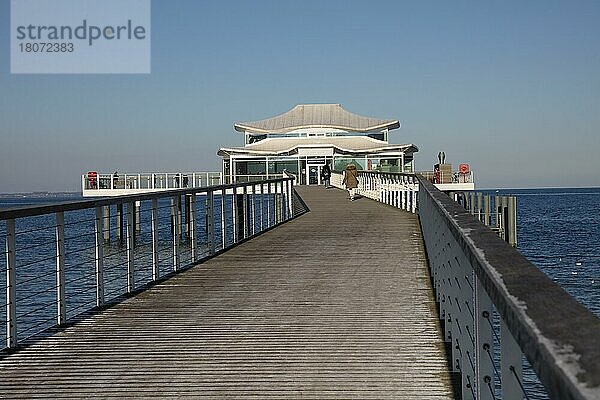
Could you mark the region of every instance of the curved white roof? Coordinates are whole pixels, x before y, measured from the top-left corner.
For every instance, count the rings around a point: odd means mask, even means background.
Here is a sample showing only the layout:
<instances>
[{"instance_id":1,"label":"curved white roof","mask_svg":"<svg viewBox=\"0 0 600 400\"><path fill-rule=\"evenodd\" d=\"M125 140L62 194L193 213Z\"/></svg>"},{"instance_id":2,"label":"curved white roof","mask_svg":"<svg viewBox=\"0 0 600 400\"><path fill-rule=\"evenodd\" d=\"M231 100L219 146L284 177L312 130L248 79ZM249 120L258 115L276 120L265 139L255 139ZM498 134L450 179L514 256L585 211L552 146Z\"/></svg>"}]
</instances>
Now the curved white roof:
<instances>
[{"instance_id":1,"label":"curved white roof","mask_svg":"<svg viewBox=\"0 0 600 400\"><path fill-rule=\"evenodd\" d=\"M222 156L229 154L276 155L293 154L297 152L298 148L314 148L333 147L342 153L373 153L389 151L417 152L418 148L412 144L388 144L384 142L367 137L311 137L309 138L268 138L241 148L222 148L218 151L218 155Z\"/></svg>"},{"instance_id":2,"label":"curved white roof","mask_svg":"<svg viewBox=\"0 0 600 400\"><path fill-rule=\"evenodd\" d=\"M286 133L300 129L309 128L331 128L354 132L366 132L381 131L385 129L396 129L400 127L399 121L394 119L380 119L357 115L346 110L339 104L301 104L282 114L270 118L257 121L243 122L234 124L235 131L243 132L264 134L275 133Z\"/></svg>"}]
</instances>

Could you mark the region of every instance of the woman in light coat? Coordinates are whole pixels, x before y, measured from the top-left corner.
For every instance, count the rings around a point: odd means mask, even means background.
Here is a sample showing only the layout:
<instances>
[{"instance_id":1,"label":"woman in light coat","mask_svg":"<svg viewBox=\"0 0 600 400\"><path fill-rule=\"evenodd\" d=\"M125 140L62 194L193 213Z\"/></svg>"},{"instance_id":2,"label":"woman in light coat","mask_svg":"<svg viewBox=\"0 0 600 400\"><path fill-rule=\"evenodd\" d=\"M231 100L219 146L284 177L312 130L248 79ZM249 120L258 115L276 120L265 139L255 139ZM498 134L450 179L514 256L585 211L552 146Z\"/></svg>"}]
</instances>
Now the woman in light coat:
<instances>
[{"instance_id":1,"label":"woman in light coat","mask_svg":"<svg viewBox=\"0 0 600 400\"><path fill-rule=\"evenodd\" d=\"M344 176L342 184L345 184L346 189L349 191L350 201L354 201L355 191L358 185L358 181L357 176L358 176L358 172L354 164L350 164L345 168Z\"/></svg>"}]
</instances>

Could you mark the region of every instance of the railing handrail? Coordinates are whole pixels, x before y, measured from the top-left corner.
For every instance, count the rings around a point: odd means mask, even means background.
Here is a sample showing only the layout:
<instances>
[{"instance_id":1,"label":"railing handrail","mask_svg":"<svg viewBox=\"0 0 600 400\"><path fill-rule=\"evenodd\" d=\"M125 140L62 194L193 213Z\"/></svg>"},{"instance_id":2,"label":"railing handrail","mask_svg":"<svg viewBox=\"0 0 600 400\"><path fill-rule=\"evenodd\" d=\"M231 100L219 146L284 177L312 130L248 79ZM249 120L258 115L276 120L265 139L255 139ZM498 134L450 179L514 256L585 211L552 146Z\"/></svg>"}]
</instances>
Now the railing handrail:
<instances>
[{"instance_id":1,"label":"railing handrail","mask_svg":"<svg viewBox=\"0 0 600 400\"><path fill-rule=\"evenodd\" d=\"M411 172L385 172L381 171L365 170L358 170L359 174L367 174L382 175L403 176L412 176L412 177L416 176L416 174ZM336 173L343 174L345 170L332 170L332 173Z\"/></svg>"},{"instance_id":2,"label":"railing handrail","mask_svg":"<svg viewBox=\"0 0 600 400\"><path fill-rule=\"evenodd\" d=\"M476 275L521 349L530 362L551 398L562 399L600 399L600 348L597 343L600 332L600 319L571 296L523 256L441 191L425 178L418 176L421 190L431 197L452 235L471 264Z\"/></svg>"},{"instance_id":3,"label":"railing handrail","mask_svg":"<svg viewBox=\"0 0 600 400\"><path fill-rule=\"evenodd\" d=\"M292 180L292 178L275 178L252 182L224 184L192 188L176 189L164 190L155 192L138 194L131 194L109 197L102 197L91 200L79 200L36 205L15 207L0 209L0 220L33 216L37 216L57 212L72 211L101 206L124 204L132 202L149 200L157 198L166 198L170 196L200 193L211 191L216 192L229 189L246 186L250 184L266 184Z\"/></svg>"}]
</instances>

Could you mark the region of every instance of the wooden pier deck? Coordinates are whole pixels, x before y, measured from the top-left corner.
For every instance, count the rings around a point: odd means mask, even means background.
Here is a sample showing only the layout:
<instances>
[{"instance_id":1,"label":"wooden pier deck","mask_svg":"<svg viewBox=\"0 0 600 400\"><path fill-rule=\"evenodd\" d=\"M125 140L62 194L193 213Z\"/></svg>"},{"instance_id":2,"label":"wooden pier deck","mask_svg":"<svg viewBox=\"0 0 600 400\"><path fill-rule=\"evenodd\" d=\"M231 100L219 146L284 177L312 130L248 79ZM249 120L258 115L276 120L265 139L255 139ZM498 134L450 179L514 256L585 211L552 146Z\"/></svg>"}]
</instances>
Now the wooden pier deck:
<instances>
[{"instance_id":1,"label":"wooden pier deck","mask_svg":"<svg viewBox=\"0 0 600 400\"><path fill-rule=\"evenodd\" d=\"M0 398L79 398L168 397L259 398L454 399L427 270L421 234L416 216L367 199L348 202L345 192L320 187L297 189L312 211L296 219L242 244L121 303L88 318L48 338L36 342L0 360Z\"/></svg>"}]
</instances>

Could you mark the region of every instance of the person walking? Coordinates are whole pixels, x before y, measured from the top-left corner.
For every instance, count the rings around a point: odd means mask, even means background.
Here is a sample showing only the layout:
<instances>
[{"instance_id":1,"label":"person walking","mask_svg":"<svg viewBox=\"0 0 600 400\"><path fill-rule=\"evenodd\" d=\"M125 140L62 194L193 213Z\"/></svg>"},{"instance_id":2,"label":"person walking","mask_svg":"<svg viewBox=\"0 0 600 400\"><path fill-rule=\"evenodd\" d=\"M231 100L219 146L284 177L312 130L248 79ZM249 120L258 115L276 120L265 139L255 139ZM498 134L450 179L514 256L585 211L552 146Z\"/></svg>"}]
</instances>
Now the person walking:
<instances>
[{"instance_id":1,"label":"person walking","mask_svg":"<svg viewBox=\"0 0 600 400\"><path fill-rule=\"evenodd\" d=\"M358 172L354 164L350 164L345 168L344 176L342 184L344 184L349 193L350 201L353 201L355 196L355 190L358 185L358 180L357 178Z\"/></svg>"},{"instance_id":2,"label":"person walking","mask_svg":"<svg viewBox=\"0 0 600 400\"><path fill-rule=\"evenodd\" d=\"M322 167L321 174L324 181L325 189L328 189L330 186L330 184L331 170L328 162Z\"/></svg>"}]
</instances>

